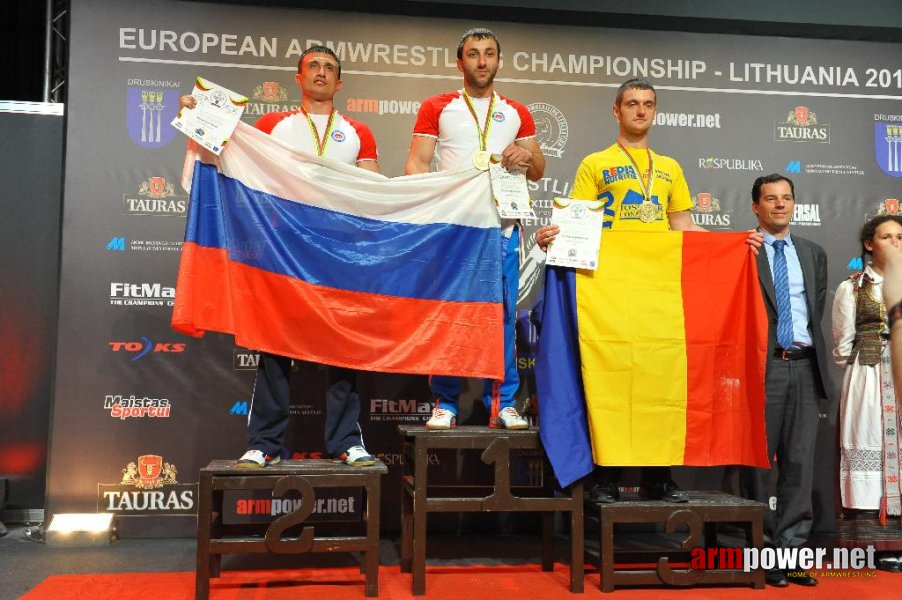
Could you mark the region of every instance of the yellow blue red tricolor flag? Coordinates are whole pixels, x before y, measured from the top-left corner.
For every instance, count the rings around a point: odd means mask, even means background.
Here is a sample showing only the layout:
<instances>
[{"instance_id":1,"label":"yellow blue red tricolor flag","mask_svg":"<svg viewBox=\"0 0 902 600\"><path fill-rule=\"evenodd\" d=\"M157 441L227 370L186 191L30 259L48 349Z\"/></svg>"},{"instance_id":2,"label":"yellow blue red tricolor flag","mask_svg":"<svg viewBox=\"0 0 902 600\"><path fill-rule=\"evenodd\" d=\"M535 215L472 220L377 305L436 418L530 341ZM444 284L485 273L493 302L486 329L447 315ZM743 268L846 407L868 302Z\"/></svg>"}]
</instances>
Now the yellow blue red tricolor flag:
<instances>
[{"instance_id":1,"label":"yellow blue red tricolor flag","mask_svg":"<svg viewBox=\"0 0 902 600\"><path fill-rule=\"evenodd\" d=\"M733 465L768 466L764 414L764 381L768 326L758 281L756 261L744 242L747 233L605 231L596 272L548 267L536 368L541 437L560 483L565 486L590 472L594 464L616 466L689 465L694 466Z\"/></svg>"},{"instance_id":2,"label":"yellow blue red tricolor flag","mask_svg":"<svg viewBox=\"0 0 902 600\"><path fill-rule=\"evenodd\" d=\"M211 331L233 334L241 346L320 363L373 371L503 378L503 330L500 222L494 207L488 173L474 169L392 178L300 152L240 122L220 158L190 143L182 183L190 192L188 219L179 272L172 325L177 331L196 336Z\"/></svg>"}]
</instances>

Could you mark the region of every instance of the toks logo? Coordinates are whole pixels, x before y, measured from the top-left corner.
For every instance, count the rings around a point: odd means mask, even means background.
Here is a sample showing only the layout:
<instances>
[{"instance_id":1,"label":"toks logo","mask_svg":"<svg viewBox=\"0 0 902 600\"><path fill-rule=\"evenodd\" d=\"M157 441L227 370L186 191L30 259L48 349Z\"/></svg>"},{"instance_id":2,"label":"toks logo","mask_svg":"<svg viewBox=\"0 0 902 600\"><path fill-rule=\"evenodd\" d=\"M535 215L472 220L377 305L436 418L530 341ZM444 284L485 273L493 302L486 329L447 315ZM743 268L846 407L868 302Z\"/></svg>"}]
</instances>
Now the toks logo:
<instances>
[{"instance_id":1,"label":"toks logo","mask_svg":"<svg viewBox=\"0 0 902 600\"><path fill-rule=\"evenodd\" d=\"M816 114L807 107L803 106L798 106L788 113L783 123L778 122L774 124L774 141L781 141L825 143L830 144L830 124L819 124Z\"/></svg>"},{"instance_id":2,"label":"toks logo","mask_svg":"<svg viewBox=\"0 0 902 600\"><path fill-rule=\"evenodd\" d=\"M153 343L149 338L142 336L140 341L112 341L108 343L112 352L121 352L136 353L131 359L131 363L144 358L147 354L154 353L181 353L185 351L186 343L162 342Z\"/></svg>"},{"instance_id":3,"label":"toks logo","mask_svg":"<svg viewBox=\"0 0 902 600\"><path fill-rule=\"evenodd\" d=\"M123 476L118 484L98 484L98 512L114 512L121 515L196 515L195 502L199 484L178 484L176 465L164 461L162 455L140 455L135 462L130 462L122 471Z\"/></svg>"}]
</instances>

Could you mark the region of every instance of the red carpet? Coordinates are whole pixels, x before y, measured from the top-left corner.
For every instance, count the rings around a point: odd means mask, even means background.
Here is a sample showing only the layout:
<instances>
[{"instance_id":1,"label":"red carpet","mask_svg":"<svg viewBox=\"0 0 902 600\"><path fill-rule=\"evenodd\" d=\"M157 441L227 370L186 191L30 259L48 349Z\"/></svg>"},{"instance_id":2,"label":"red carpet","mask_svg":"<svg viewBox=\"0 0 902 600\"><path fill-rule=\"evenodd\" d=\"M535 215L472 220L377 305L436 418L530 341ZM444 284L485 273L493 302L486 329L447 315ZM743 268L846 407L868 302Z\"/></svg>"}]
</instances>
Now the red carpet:
<instances>
[{"instance_id":1,"label":"red carpet","mask_svg":"<svg viewBox=\"0 0 902 600\"><path fill-rule=\"evenodd\" d=\"M602 597L599 587L599 574L593 570L586 574L584 595L571 595L568 586L569 570L559 563L553 572L543 573L538 565L453 567L437 566L427 568L427 598L431 600L506 600L545 600L549 598ZM361 600L365 598L362 574L355 568L333 568L272 571L226 571L221 578L211 580L211 600L295 600L300 597L309 600ZM658 598L673 600L730 600L774 598L793 600L820 598L865 600L897 597L902 584L902 574L873 572L873 576L850 578L821 577L818 587L806 588L795 585L780 589L769 587L762 591L749 588L617 589L612 597L616 599L648 600ZM91 600L101 598L122 599L194 599L194 573L127 573L100 575L58 575L50 577L24 596L24 600ZM379 597L385 599L411 599L411 575L400 573L399 567L379 567Z\"/></svg>"}]
</instances>

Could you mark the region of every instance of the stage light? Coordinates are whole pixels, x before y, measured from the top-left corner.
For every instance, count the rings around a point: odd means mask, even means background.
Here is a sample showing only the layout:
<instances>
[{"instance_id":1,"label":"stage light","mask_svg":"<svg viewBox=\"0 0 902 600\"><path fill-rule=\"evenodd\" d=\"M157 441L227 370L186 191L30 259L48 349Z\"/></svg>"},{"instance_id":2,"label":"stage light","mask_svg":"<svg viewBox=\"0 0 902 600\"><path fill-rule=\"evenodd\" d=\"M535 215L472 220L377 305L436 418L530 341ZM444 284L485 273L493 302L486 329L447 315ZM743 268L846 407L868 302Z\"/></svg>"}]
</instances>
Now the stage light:
<instances>
[{"instance_id":1,"label":"stage light","mask_svg":"<svg viewBox=\"0 0 902 600\"><path fill-rule=\"evenodd\" d=\"M113 542L114 526L114 513L64 513L54 515L46 531L46 544L51 545L80 546L105 545Z\"/></svg>"}]
</instances>

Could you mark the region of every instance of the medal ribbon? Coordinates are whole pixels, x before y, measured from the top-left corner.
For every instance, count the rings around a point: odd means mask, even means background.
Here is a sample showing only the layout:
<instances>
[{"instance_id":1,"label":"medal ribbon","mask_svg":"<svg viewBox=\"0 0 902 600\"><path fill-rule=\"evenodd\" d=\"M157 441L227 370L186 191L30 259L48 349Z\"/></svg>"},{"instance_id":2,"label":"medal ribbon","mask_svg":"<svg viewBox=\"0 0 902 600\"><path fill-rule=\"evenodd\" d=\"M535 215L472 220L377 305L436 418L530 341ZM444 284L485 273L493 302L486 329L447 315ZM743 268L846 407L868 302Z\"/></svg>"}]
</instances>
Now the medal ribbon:
<instances>
[{"instance_id":1,"label":"medal ribbon","mask_svg":"<svg viewBox=\"0 0 902 600\"><path fill-rule=\"evenodd\" d=\"M495 95L493 91L485 120L484 126L480 129L478 118L471 99L464 89L462 93L466 104L476 124L477 132L479 139L479 146L481 151L486 151L487 147L487 142L495 100Z\"/></svg>"},{"instance_id":2,"label":"medal ribbon","mask_svg":"<svg viewBox=\"0 0 902 600\"><path fill-rule=\"evenodd\" d=\"M334 123L335 109L330 113L325 132L321 140L320 138L315 124L307 112L302 107L301 111L306 118L316 145L317 156L323 156L330 137Z\"/></svg>"},{"instance_id":3,"label":"medal ribbon","mask_svg":"<svg viewBox=\"0 0 902 600\"><path fill-rule=\"evenodd\" d=\"M646 185L638 165L628 151L618 142L617 144L622 153L627 157L630 163L635 169L641 190L643 194L643 202L651 202L652 191L654 178L653 159L649 148L646 148L648 159L648 184Z\"/></svg>"}]
</instances>

